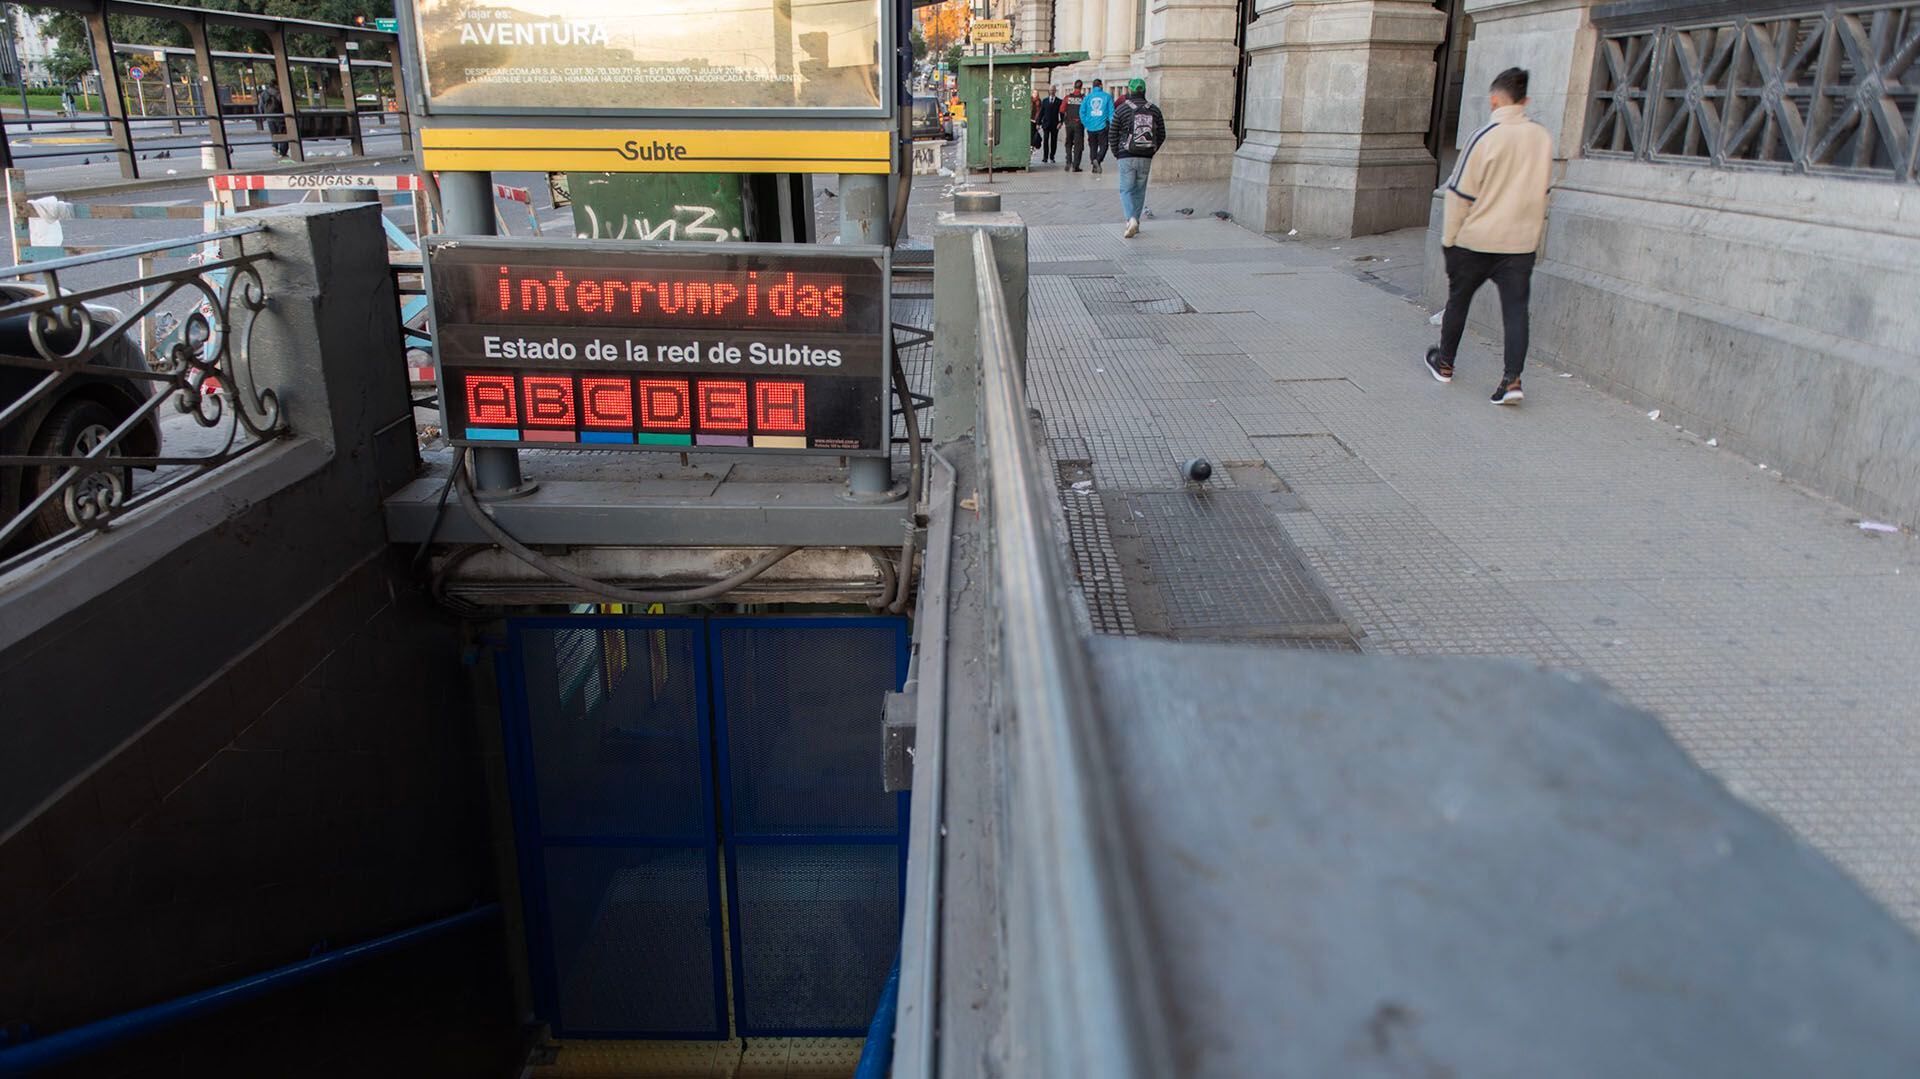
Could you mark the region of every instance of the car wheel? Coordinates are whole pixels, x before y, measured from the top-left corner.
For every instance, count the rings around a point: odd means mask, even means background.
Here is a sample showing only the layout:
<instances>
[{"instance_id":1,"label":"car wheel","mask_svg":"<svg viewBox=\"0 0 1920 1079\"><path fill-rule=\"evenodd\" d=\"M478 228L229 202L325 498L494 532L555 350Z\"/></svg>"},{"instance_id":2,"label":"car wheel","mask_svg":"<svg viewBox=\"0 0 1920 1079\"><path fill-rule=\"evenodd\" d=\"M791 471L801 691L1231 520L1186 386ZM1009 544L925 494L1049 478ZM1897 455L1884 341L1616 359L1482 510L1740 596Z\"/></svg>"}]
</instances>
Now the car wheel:
<instances>
[{"instance_id":1,"label":"car wheel","mask_svg":"<svg viewBox=\"0 0 1920 1079\"><path fill-rule=\"evenodd\" d=\"M29 545L45 540L83 522L101 509L124 502L132 491L132 469L108 469L85 475L59 496L40 508L23 535ZM84 456L100 444L121 422L111 409L95 400L71 400L53 409L32 442L32 456ZM23 501L29 504L56 482L65 469L58 466L44 466L28 469ZM110 450L108 456L119 456L117 450Z\"/></svg>"}]
</instances>

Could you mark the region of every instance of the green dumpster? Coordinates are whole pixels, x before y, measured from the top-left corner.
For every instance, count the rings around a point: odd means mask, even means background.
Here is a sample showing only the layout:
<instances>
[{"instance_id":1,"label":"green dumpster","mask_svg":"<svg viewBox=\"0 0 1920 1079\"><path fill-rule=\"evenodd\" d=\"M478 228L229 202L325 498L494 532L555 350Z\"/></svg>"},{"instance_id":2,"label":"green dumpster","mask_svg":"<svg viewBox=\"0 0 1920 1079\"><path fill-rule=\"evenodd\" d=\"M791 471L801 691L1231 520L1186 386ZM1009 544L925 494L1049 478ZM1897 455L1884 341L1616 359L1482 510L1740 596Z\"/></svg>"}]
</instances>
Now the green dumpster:
<instances>
[{"instance_id":1,"label":"green dumpster","mask_svg":"<svg viewBox=\"0 0 1920 1079\"><path fill-rule=\"evenodd\" d=\"M992 89L996 107L990 111L987 104L989 57L968 55L960 60L959 91L967 122L967 168L971 170L1025 169L1031 162L1030 124L1034 69L1049 69L1087 60L1086 51L1000 54L992 58Z\"/></svg>"}]
</instances>

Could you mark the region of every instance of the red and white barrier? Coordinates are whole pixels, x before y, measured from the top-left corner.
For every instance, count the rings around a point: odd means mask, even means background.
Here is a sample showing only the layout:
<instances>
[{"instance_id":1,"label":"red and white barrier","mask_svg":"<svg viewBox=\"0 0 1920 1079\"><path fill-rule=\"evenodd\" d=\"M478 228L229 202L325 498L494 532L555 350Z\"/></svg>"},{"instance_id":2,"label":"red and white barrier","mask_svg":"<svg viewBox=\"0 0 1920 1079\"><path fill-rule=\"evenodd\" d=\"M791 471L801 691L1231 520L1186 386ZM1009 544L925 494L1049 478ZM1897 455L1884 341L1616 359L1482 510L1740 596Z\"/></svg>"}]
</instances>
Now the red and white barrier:
<instances>
[{"instance_id":1,"label":"red and white barrier","mask_svg":"<svg viewBox=\"0 0 1920 1079\"><path fill-rule=\"evenodd\" d=\"M337 189L365 189L396 192L424 190L424 179L416 174L289 173L285 174L224 174L208 178L213 191L291 190L306 191Z\"/></svg>"}]
</instances>

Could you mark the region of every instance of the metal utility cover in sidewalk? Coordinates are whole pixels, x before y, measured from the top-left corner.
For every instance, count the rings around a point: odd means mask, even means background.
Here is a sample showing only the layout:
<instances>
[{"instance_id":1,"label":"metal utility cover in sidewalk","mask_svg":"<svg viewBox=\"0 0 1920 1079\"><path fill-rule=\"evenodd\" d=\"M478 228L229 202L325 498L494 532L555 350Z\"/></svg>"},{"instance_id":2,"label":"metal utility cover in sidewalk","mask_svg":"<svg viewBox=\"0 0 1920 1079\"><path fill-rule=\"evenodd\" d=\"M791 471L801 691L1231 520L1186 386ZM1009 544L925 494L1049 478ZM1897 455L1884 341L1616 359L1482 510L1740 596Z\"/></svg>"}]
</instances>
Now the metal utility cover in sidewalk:
<instances>
[{"instance_id":1,"label":"metal utility cover in sidewalk","mask_svg":"<svg viewBox=\"0 0 1920 1079\"><path fill-rule=\"evenodd\" d=\"M1104 494L1113 542L1129 584L1128 594L1140 632L1186 638L1264 639L1315 649L1356 650L1351 630L1275 518L1291 506L1282 495L1252 490L1196 491L1132 491Z\"/></svg>"}]
</instances>

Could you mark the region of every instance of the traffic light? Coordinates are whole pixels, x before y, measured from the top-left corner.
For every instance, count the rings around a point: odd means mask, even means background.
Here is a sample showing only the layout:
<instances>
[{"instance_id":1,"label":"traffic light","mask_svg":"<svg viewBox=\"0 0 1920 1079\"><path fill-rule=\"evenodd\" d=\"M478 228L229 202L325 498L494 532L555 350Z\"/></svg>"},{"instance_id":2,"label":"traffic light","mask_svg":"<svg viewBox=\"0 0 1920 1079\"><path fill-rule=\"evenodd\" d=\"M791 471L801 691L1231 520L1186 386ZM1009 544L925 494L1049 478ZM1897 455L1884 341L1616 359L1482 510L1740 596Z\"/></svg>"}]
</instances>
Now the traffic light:
<instances>
[{"instance_id":1,"label":"traffic light","mask_svg":"<svg viewBox=\"0 0 1920 1079\"><path fill-rule=\"evenodd\" d=\"M366 15L354 15L354 25L363 27L366 23Z\"/></svg>"}]
</instances>

